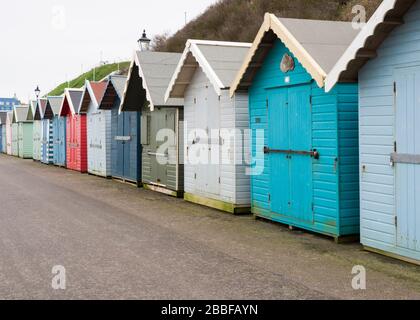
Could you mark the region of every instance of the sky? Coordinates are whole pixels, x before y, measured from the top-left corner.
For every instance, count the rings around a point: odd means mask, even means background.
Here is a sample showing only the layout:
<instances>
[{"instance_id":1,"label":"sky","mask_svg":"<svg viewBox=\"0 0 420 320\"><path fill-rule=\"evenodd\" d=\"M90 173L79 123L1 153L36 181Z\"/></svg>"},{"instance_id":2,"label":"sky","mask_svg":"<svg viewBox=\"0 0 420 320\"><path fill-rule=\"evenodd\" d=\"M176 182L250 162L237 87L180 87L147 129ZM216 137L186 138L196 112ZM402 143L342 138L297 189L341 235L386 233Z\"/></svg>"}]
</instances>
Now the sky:
<instances>
[{"instance_id":1,"label":"sky","mask_svg":"<svg viewBox=\"0 0 420 320\"><path fill-rule=\"evenodd\" d=\"M142 30L146 29L149 38L165 32L173 33L185 25L185 12L187 12L187 22L201 13L216 0L51 0L35 1L31 0L0 1L0 97L11 97L15 94L24 102L35 97L34 90L38 84L42 94L46 94L62 82L70 80L103 61L112 62L130 60L137 45L137 40L141 35Z\"/></svg>"}]
</instances>

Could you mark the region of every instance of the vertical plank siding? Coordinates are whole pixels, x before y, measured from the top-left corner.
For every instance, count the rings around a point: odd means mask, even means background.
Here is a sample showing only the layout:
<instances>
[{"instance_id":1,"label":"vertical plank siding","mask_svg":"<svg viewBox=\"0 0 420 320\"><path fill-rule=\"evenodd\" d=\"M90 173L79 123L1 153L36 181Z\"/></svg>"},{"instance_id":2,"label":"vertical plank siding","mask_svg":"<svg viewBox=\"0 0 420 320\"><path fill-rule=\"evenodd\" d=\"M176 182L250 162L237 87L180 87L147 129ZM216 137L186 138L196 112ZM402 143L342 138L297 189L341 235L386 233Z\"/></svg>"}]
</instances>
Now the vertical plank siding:
<instances>
[{"instance_id":1,"label":"vertical plank siding","mask_svg":"<svg viewBox=\"0 0 420 320\"><path fill-rule=\"evenodd\" d=\"M242 135L245 129L249 128L248 103L248 94L239 94L230 99L228 90L222 90L220 98L215 92L212 85L207 77L199 67L195 73L185 93L184 100L184 143L185 157L184 174L185 192L202 197L231 204L240 207L250 207L250 181L249 177L246 173L247 164L238 160L246 158L243 149ZM210 105L209 117L219 114L218 127L221 133L226 129L234 133L232 137L221 138L222 143L221 147L227 149L227 154L221 154L218 167L219 172L217 177L210 177L217 180L220 176L218 191L217 193L204 191L205 189L202 185L205 181L197 174L198 166L190 163L188 160L187 155L192 144L191 135L196 129L204 130L207 128L202 128L199 122L205 122L209 119L200 119L206 116L202 113L201 118L197 118L196 109L200 107L200 101L207 101ZM234 163L236 158L239 163ZM214 107L214 112L211 111ZM221 158L224 156L228 158Z\"/></svg>"},{"instance_id":2,"label":"vertical plank siding","mask_svg":"<svg viewBox=\"0 0 420 320\"><path fill-rule=\"evenodd\" d=\"M358 179L358 141L357 112L358 88L356 84L338 84L328 95L323 89L318 87L309 74L295 58L295 69L283 76L279 68L280 61L284 54L294 55L282 44L281 40L277 40L265 59L261 68L257 74L249 91L249 102L250 124L252 131L252 141L251 145L253 169L262 173L251 177L251 192L252 210L254 214L279 222L289 224L336 237L357 234L359 225L358 187L356 183ZM321 155L319 160L313 160L312 169L313 223L306 223L291 219L273 211L271 207L270 196L270 156L262 153L263 146L269 146L268 117L268 89L299 86L304 84L310 85L312 107L312 148L318 151ZM257 130L262 130L264 137L257 136Z\"/></svg>"},{"instance_id":3,"label":"vertical plank siding","mask_svg":"<svg viewBox=\"0 0 420 320\"><path fill-rule=\"evenodd\" d=\"M396 185L397 181L396 168L390 165L390 156L394 151L395 134L397 130L396 126L394 89L395 73L398 69L408 67L420 67L420 4L418 0L404 17L405 23L394 30L388 37L377 51L378 56L367 63L359 73L360 117L360 154L361 222L361 241L363 245L383 251L410 258L420 260L420 248L411 250L397 245L396 206ZM413 230L413 236L420 237L420 225L417 225L417 230ZM415 187L420 190L420 179L417 179ZM419 212L419 208L409 211L413 214Z\"/></svg>"}]
</instances>

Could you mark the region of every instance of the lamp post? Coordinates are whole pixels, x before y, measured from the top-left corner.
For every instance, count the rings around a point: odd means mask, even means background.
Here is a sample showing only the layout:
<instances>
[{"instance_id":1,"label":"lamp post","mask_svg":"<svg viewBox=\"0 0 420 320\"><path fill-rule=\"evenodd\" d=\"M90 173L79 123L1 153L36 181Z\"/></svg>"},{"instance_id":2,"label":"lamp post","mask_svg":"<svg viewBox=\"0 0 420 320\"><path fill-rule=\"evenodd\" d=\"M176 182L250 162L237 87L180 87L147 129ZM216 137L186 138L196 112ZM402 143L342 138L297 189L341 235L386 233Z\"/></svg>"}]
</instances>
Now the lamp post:
<instances>
[{"instance_id":1,"label":"lamp post","mask_svg":"<svg viewBox=\"0 0 420 320\"><path fill-rule=\"evenodd\" d=\"M35 90L34 90L36 95L37 101L39 97L41 91L40 90L38 85Z\"/></svg>"},{"instance_id":2,"label":"lamp post","mask_svg":"<svg viewBox=\"0 0 420 320\"><path fill-rule=\"evenodd\" d=\"M144 29L142 36L138 41L138 45L139 45L141 51L149 51L151 39L147 38L146 32Z\"/></svg>"}]
</instances>

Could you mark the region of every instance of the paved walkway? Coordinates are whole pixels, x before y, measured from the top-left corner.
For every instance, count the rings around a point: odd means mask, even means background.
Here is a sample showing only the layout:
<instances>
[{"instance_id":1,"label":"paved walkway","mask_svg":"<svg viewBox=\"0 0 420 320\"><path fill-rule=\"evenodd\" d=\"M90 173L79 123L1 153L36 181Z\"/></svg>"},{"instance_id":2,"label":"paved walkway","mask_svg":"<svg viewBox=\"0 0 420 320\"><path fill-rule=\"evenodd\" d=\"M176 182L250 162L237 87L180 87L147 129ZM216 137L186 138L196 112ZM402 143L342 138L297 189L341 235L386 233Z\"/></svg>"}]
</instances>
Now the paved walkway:
<instances>
[{"instance_id":1,"label":"paved walkway","mask_svg":"<svg viewBox=\"0 0 420 320\"><path fill-rule=\"evenodd\" d=\"M415 266L363 251L358 244L336 245L329 239L298 231L290 231L283 226L256 220L251 216L237 217L113 181L73 172L58 168L0 155L0 299L35 298L86 299L261 299L420 298L420 267ZM360 264L367 268L367 290L362 292L351 288L352 266ZM63 265L66 269L66 290L58 291L51 288L53 265Z\"/></svg>"}]
</instances>

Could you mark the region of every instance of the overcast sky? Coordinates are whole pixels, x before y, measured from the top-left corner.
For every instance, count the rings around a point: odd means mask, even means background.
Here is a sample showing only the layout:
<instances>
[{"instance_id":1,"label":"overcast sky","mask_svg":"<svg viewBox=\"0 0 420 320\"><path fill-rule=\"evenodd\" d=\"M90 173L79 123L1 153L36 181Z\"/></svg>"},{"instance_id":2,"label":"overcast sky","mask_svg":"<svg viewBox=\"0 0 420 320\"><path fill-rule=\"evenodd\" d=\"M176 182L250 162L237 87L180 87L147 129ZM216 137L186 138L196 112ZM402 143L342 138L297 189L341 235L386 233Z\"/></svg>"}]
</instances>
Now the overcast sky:
<instances>
[{"instance_id":1,"label":"overcast sky","mask_svg":"<svg viewBox=\"0 0 420 320\"><path fill-rule=\"evenodd\" d=\"M187 12L187 17L190 21L217 0L71 0L15 0L0 2L0 97L11 97L15 92L22 101L27 101L29 96L33 99L35 86L39 84L43 94L47 93L57 85L80 74L83 66L84 72L99 63L102 51L103 60L111 62L118 60L130 60L143 28L147 30L149 38L166 31L173 33L183 26L185 21L184 12Z\"/></svg>"}]
</instances>

